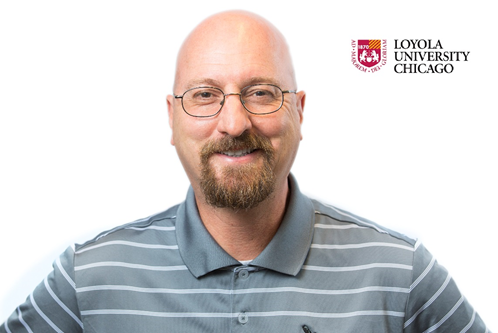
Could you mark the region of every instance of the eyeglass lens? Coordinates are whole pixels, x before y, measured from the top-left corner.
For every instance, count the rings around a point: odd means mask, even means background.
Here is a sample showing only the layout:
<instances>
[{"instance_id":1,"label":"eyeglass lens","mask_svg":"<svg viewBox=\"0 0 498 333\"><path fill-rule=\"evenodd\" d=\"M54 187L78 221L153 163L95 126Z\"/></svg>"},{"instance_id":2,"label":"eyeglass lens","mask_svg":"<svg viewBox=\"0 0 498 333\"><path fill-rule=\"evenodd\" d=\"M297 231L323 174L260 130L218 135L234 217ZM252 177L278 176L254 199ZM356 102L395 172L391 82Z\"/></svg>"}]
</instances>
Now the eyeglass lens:
<instances>
[{"instance_id":1,"label":"eyeglass lens","mask_svg":"<svg viewBox=\"0 0 498 333\"><path fill-rule=\"evenodd\" d=\"M283 100L283 92L278 86L261 84L248 86L241 90L240 97L242 103L249 112L257 114L263 114L275 112L282 106ZM225 95L221 89L212 87L199 87L188 90L183 96L182 102L185 110L189 115L204 117L215 115L221 110L225 101Z\"/></svg>"}]
</instances>

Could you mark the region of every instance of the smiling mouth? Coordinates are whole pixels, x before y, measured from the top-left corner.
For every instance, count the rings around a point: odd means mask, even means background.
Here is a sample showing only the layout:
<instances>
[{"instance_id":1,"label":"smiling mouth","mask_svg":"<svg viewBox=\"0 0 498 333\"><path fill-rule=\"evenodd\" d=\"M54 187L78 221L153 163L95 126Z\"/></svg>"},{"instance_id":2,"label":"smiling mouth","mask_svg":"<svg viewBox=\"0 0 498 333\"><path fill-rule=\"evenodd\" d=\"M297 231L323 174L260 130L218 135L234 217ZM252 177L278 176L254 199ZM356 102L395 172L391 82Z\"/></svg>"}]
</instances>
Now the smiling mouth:
<instances>
[{"instance_id":1,"label":"smiling mouth","mask_svg":"<svg viewBox=\"0 0 498 333\"><path fill-rule=\"evenodd\" d=\"M249 154L255 151L257 149L245 148L247 149L233 150L224 151L218 152L221 154L231 157L241 157Z\"/></svg>"}]
</instances>

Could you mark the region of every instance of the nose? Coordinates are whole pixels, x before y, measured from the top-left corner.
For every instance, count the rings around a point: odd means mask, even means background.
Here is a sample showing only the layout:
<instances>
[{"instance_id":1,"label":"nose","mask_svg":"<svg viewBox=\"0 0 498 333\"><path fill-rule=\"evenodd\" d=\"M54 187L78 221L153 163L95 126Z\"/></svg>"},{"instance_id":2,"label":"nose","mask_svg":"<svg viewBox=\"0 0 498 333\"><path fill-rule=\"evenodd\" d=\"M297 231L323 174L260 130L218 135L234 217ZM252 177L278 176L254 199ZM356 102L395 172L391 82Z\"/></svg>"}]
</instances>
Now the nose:
<instances>
[{"instance_id":1,"label":"nose","mask_svg":"<svg viewBox=\"0 0 498 333\"><path fill-rule=\"evenodd\" d=\"M244 133L245 131L249 130L252 126L249 113L245 109L241 102L240 98L240 94L236 93L229 93L225 95L225 100L221 111L218 116L217 130L221 133L229 135L233 137L237 137Z\"/></svg>"}]
</instances>

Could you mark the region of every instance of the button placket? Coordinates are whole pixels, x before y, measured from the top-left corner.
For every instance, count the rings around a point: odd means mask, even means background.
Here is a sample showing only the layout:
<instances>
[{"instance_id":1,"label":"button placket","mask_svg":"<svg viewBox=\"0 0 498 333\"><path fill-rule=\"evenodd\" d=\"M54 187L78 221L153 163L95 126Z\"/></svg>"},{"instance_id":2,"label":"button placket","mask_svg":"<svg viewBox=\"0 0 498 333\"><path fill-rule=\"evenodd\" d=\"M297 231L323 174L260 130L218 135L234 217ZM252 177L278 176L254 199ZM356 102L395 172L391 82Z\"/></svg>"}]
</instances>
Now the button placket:
<instances>
[{"instance_id":1,"label":"button placket","mask_svg":"<svg viewBox=\"0 0 498 333\"><path fill-rule=\"evenodd\" d=\"M234 278L233 283L233 290L242 289L248 288L249 279L252 274L260 269L258 267L250 266L238 266L233 269ZM235 292L233 295L232 312L234 315L235 322L239 325L248 325L249 315L245 312L251 310L246 306L249 304L240 304L238 300L245 298L244 295L237 296L239 295ZM243 328L239 326L241 330Z\"/></svg>"}]
</instances>

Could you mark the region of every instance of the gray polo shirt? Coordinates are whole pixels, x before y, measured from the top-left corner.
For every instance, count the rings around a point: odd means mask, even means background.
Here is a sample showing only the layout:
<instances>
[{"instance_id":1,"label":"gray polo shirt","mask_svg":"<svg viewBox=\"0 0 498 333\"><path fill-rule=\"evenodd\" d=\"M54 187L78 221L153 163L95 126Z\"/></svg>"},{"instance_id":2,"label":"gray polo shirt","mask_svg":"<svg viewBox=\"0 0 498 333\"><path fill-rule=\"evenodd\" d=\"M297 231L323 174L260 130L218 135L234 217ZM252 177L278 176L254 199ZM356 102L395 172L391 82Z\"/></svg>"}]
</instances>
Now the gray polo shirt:
<instances>
[{"instance_id":1,"label":"gray polo shirt","mask_svg":"<svg viewBox=\"0 0 498 333\"><path fill-rule=\"evenodd\" d=\"M243 265L226 253L207 232L198 214L193 189L189 190L186 201L159 214L104 232L89 242L68 249L54 264L54 270L0 328L0 332L228 332L434 332L487 332L486 326L458 290L452 279L425 248L417 242L374 223L302 195L294 178L289 176L291 195L286 213L278 232L263 252L248 265Z\"/></svg>"}]
</instances>

